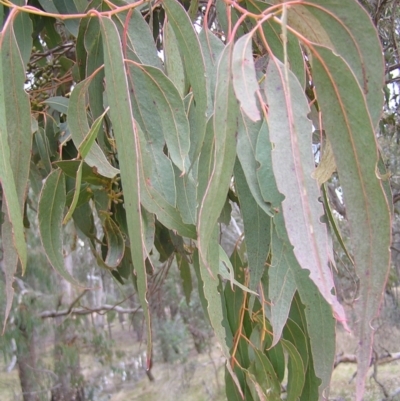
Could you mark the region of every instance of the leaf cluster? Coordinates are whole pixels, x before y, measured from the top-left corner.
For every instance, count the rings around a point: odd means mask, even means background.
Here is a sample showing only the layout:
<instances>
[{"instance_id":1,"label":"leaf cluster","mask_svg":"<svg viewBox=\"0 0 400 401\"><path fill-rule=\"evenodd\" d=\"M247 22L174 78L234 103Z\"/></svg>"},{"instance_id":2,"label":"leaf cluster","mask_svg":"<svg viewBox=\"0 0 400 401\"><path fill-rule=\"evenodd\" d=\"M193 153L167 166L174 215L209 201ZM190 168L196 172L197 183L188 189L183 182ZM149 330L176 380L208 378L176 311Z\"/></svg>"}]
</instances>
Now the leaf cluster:
<instances>
[{"instance_id":1,"label":"leaf cluster","mask_svg":"<svg viewBox=\"0 0 400 401\"><path fill-rule=\"evenodd\" d=\"M12 284L18 261L25 270L27 250L23 233L27 186L39 197L37 214L42 245L52 266L69 282L85 287L64 268L63 233L66 224L74 224L80 236L88 239L98 262L122 283L133 278L146 321L148 365L152 354L152 332L149 302L152 292L147 279L156 273L158 262L177 260L187 298L191 293L190 269L196 272L201 303L227 360L226 390L229 399L280 399L283 390L289 400L318 400L327 391L333 366L335 318L346 326L345 312L336 297L332 277L333 260L330 230L339 235L326 194L326 182L335 170L340 177L352 239L353 258L359 277L359 338L357 399L362 400L365 378L370 362L373 334L370 323L376 317L389 267L390 219L390 191L380 167L375 133L382 107L383 62L377 34L366 12L353 0L338 3L321 0L279 2L248 0L239 3L228 0L182 2L169 0L159 2L111 0L34 0L30 2L2 0L0 7L4 20L0 38L0 170L3 218L2 231L8 314L13 296ZM232 203L239 208L244 227L231 256L218 244L221 222L229 222ZM316 170L312 144L313 131L318 132L322 158Z\"/></svg>"}]
</instances>

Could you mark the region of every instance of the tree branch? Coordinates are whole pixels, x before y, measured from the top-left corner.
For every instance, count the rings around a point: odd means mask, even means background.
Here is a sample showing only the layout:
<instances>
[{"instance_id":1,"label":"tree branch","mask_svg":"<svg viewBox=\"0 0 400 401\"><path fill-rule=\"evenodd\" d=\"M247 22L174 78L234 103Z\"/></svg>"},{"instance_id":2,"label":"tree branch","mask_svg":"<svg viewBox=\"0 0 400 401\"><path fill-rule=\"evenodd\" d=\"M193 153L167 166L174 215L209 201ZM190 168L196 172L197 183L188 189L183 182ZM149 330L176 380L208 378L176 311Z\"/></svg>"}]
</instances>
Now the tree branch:
<instances>
[{"instance_id":1,"label":"tree branch","mask_svg":"<svg viewBox=\"0 0 400 401\"><path fill-rule=\"evenodd\" d=\"M105 304L97 308L87 308L83 307L77 308L70 308L61 310L43 311L38 315L43 319L48 318L52 318L70 315L86 315L94 313L100 313L105 312L114 311L118 313L134 313L138 311L140 307L133 309L129 309L118 306Z\"/></svg>"}]
</instances>

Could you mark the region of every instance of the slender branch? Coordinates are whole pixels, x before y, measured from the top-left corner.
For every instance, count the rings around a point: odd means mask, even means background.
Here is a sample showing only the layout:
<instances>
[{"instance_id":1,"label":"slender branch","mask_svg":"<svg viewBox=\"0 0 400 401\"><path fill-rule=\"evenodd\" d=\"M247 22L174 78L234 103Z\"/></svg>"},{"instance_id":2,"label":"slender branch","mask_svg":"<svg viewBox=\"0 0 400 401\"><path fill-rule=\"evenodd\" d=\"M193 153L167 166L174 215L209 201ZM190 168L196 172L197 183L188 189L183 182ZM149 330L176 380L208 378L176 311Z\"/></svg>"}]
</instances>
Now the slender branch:
<instances>
[{"instance_id":1,"label":"slender branch","mask_svg":"<svg viewBox=\"0 0 400 401\"><path fill-rule=\"evenodd\" d=\"M400 352L397 352L393 353L389 353L382 356L376 358L376 362L374 362L374 364L379 365L390 363L395 361L400 360ZM344 363L357 363L357 359L356 355L352 354L344 354L340 355L337 355L336 358L334 365L335 369L339 364Z\"/></svg>"},{"instance_id":2,"label":"slender branch","mask_svg":"<svg viewBox=\"0 0 400 401\"><path fill-rule=\"evenodd\" d=\"M43 311L39 315L40 318L44 319L48 318L52 318L70 315L80 316L95 313L114 311L120 313L128 313L126 314L134 313L138 311L140 307L133 309L129 308L125 308L118 306L106 304L96 308L87 308L83 307L77 308L71 308L60 310Z\"/></svg>"}]
</instances>

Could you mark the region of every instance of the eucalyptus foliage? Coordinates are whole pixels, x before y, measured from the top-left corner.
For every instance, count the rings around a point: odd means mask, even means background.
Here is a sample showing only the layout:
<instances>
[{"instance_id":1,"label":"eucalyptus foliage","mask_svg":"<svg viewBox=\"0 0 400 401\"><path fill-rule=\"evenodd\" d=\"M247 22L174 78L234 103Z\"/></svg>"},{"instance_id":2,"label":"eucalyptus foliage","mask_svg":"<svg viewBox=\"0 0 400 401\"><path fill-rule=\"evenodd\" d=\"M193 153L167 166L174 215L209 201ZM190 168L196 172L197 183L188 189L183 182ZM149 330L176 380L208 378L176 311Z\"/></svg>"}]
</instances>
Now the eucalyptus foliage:
<instances>
[{"instance_id":1,"label":"eucalyptus foliage","mask_svg":"<svg viewBox=\"0 0 400 401\"><path fill-rule=\"evenodd\" d=\"M8 315L13 297L13 280L18 263L25 269L27 254L24 231L27 204L32 197L39 196L37 212L42 245L52 266L68 281L84 287L65 269L63 255L63 226L74 223L80 236L87 238L99 262L121 282L134 279L146 321L149 368L152 354L151 321L147 282L158 257L164 260L176 258L187 300L192 289L189 270L194 268L200 284L198 288L208 319L226 357L226 389L228 400L280 400L284 390L288 400L317 400L327 396L334 361L336 320L347 328L345 313L335 294L332 272L334 266L330 234L339 235L324 186L334 172L339 177L352 236L351 255L359 275L357 400L361 400L371 356L373 329L389 268L391 197L375 138L383 103L383 62L379 39L367 14L355 0L262 1L200 0L125 1L121 0L0 0L1 29L0 44L0 165L3 243ZM239 207L245 235L239 236L231 256L218 244L223 222L229 223L232 203ZM313 131L322 152L317 169L312 144ZM102 224L102 233L96 229L96 220Z\"/></svg>"}]
</instances>

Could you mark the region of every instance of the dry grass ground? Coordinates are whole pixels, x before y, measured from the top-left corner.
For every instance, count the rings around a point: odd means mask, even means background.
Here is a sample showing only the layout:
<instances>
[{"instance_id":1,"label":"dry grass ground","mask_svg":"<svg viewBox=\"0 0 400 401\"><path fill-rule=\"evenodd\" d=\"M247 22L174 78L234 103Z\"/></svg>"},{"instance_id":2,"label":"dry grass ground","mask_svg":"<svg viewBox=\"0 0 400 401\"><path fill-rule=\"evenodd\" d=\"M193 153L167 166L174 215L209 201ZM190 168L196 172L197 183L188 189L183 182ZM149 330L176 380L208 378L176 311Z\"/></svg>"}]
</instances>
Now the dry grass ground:
<instances>
[{"instance_id":1,"label":"dry grass ground","mask_svg":"<svg viewBox=\"0 0 400 401\"><path fill-rule=\"evenodd\" d=\"M101 401L221 401L226 399L224 392L224 378L223 359L219 350L216 346L210 352L199 355L192 351L185 362L179 362L172 364L165 364L156 359L153 371L155 381L150 383L142 367L135 371L134 365L137 357L143 353L143 346L134 341L132 331L115 330L113 337L115 347L111 367L104 365L104 360L95 357L87 352L83 352L81 356L82 371L86 378L88 387L93 388L92 400ZM347 401L354 400L355 382L351 380L356 370L356 364L341 364L334 371L330 396L330 401ZM22 401L18 378L18 374L15 368L10 374L4 371L4 364L0 363L0 401ZM378 378L390 394L400 387L400 361L378 367ZM379 330L377 334L377 346L378 350L400 351L400 332L396 329L391 328L384 330ZM338 352L354 353L356 346L355 338L339 330L338 335ZM378 384L372 378L367 380L367 388L365 401L380 401L385 397ZM391 401L400 401L399 396ZM46 358L50 359L51 351Z\"/></svg>"}]
</instances>

